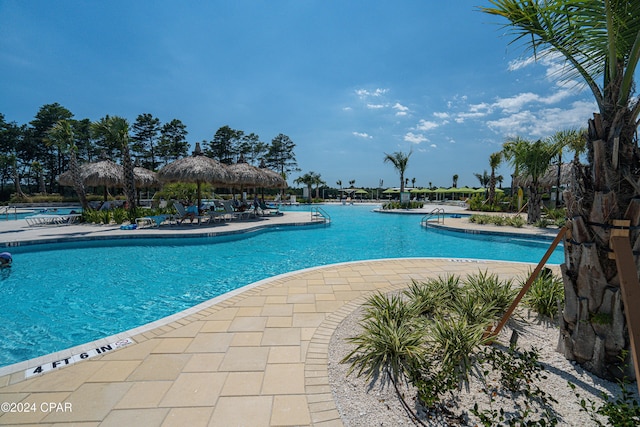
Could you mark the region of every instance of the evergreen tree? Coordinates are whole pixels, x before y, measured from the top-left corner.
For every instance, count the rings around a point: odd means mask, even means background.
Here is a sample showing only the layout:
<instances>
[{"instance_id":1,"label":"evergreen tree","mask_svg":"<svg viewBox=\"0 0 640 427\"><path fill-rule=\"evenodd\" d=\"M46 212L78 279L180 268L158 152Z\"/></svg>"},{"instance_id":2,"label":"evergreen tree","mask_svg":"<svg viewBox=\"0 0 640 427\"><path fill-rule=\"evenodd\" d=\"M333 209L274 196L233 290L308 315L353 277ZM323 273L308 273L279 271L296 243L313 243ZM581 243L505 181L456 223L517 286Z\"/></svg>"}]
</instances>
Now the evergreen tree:
<instances>
[{"instance_id":1,"label":"evergreen tree","mask_svg":"<svg viewBox=\"0 0 640 427\"><path fill-rule=\"evenodd\" d=\"M141 166L155 171L158 165L156 160L157 156L157 140L161 130L160 120L149 113L145 113L138 116L132 127L131 146L133 157L140 161Z\"/></svg>"},{"instance_id":2,"label":"evergreen tree","mask_svg":"<svg viewBox=\"0 0 640 427\"><path fill-rule=\"evenodd\" d=\"M300 170L297 165L294 151L295 145L289 137L283 134L280 134L274 138L269 146L264 158L266 165L270 168L279 172L286 180L286 176L291 172Z\"/></svg>"}]
</instances>

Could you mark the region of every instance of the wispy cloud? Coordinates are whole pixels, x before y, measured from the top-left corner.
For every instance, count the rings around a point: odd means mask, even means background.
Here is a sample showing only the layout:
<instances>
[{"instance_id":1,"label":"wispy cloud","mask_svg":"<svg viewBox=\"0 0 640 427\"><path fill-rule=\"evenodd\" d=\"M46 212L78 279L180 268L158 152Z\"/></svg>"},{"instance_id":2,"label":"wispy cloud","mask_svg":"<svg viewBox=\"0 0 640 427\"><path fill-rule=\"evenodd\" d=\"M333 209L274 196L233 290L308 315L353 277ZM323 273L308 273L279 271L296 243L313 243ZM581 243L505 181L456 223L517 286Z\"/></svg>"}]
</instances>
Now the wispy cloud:
<instances>
[{"instance_id":1,"label":"wispy cloud","mask_svg":"<svg viewBox=\"0 0 640 427\"><path fill-rule=\"evenodd\" d=\"M418 123L416 127L417 130L424 131L428 131L436 128L441 125L433 121L429 121L422 119L418 122Z\"/></svg>"},{"instance_id":2,"label":"wispy cloud","mask_svg":"<svg viewBox=\"0 0 640 427\"><path fill-rule=\"evenodd\" d=\"M409 108L397 102L396 103L392 108L396 110L396 116L405 116L408 114L409 110Z\"/></svg>"},{"instance_id":3,"label":"wispy cloud","mask_svg":"<svg viewBox=\"0 0 640 427\"><path fill-rule=\"evenodd\" d=\"M429 139L422 134L415 134L412 132L407 132L404 137L404 140L413 144L418 144L429 141Z\"/></svg>"},{"instance_id":4,"label":"wispy cloud","mask_svg":"<svg viewBox=\"0 0 640 427\"><path fill-rule=\"evenodd\" d=\"M372 139L373 137L370 135L366 133L357 132L353 131L352 134L357 137L368 139Z\"/></svg>"},{"instance_id":5,"label":"wispy cloud","mask_svg":"<svg viewBox=\"0 0 640 427\"><path fill-rule=\"evenodd\" d=\"M530 110L519 111L501 118L487 121L486 124L491 130L504 135L519 135L540 138L549 136L559 130L562 129L583 127L597 107L594 102L580 101L573 102L570 108L547 108L534 111Z\"/></svg>"},{"instance_id":6,"label":"wispy cloud","mask_svg":"<svg viewBox=\"0 0 640 427\"><path fill-rule=\"evenodd\" d=\"M390 90L386 89L379 88L372 90L362 89L358 89L354 92L361 98L372 97L379 97L385 94Z\"/></svg>"},{"instance_id":7,"label":"wispy cloud","mask_svg":"<svg viewBox=\"0 0 640 427\"><path fill-rule=\"evenodd\" d=\"M369 109L380 109L385 108L385 105L381 104L372 104L370 103L365 106Z\"/></svg>"}]
</instances>

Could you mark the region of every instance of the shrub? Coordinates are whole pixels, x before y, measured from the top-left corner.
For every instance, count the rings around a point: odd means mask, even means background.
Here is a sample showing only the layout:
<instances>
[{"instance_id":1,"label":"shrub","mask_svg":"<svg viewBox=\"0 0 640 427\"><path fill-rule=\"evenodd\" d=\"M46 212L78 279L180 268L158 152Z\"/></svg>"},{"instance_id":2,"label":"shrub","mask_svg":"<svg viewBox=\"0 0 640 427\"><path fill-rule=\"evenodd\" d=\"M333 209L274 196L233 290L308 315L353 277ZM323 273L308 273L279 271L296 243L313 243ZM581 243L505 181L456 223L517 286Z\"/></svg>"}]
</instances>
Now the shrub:
<instances>
[{"instance_id":1,"label":"shrub","mask_svg":"<svg viewBox=\"0 0 640 427\"><path fill-rule=\"evenodd\" d=\"M539 315L554 318L558 312L558 305L564 304L564 286L561 278L553 275L551 269L544 269L534 281L523 299L524 304L528 307L536 311ZM522 281L523 286L526 281L526 279Z\"/></svg>"},{"instance_id":2,"label":"shrub","mask_svg":"<svg viewBox=\"0 0 640 427\"><path fill-rule=\"evenodd\" d=\"M519 215L509 217L507 221L507 225L519 228L523 227L526 223L526 220Z\"/></svg>"},{"instance_id":3,"label":"shrub","mask_svg":"<svg viewBox=\"0 0 640 427\"><path fill-rule=\"evenodd\" d=\"M492 307L492 316L499 316L507 310L519 292L514 288L511 280L502 280L495 274L490 274L486 271L469 275L465 280L465 285L469 294L480 301L485 307Z\"/></svg>"}]
</instances>

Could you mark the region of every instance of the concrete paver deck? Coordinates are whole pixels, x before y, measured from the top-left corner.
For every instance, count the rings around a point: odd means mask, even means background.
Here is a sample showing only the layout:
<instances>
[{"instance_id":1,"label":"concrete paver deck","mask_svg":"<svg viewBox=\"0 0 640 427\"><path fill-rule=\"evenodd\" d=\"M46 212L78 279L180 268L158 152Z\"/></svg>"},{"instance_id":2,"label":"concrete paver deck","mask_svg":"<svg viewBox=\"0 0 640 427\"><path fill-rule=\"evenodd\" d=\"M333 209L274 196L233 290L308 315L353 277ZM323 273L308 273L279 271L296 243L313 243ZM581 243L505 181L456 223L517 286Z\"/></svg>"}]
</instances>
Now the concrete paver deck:
<instances>
[{"instance_id":1,"label":"concrete paver deck","mask_svg":"<svg viewBox=\"0 0 640 427\"><path fill-rule=\"evenodd\" d=\"M420 281L447 274L465 274L488 270L503 278L522 277L532 268L530 264L452 259L394 259L345 263L304 270L270 278L210 301L131 335L135 344L28 379L19 371L0 377L0 403L4 402L0 414L0 425L55 425L220 426L239 425L262 426L285 426L298 425L341 426L342 422L335 405L328 380L328 345L333 332L342 320L360 306L373 291L386 292L406 287L412 279Z\"/></svg>"}]
</instances>

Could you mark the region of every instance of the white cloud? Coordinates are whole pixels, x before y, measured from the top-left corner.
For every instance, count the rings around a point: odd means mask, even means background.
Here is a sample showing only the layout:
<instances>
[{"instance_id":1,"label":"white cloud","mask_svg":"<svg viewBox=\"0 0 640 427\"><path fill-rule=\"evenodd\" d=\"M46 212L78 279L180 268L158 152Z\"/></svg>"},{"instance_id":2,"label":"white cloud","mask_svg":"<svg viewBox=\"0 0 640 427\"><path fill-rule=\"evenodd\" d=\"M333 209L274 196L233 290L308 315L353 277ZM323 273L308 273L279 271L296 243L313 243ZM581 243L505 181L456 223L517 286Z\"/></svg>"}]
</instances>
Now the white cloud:
<instances>
[{"instance_id":1,"label":"white cloud","mask_svg":"<svg viewBox=\"0 0 640 427\"><path fill-rule=\"evenodd\" d=\"M487 126L495 132L505 135L517 135L525 137L538 138L545 138L562 129L585 127L588 119L592 116L593 112L598 110L594 102L577 101L572 103L570 108L548 108L535 111L528 110L520 111L498 119L487 121Z\"/></svg>"},{"instance_id":2,"label":"white cloud","mask_svg":"<svg viewBox=\"0 0 640 427\"><path fill-rule=\"evenodd\" d=\"M370 135L366 133L355 132L355 130L352 134L357 137L368 139L372 139L373 137Z\"/></svg>"},{"instance_id":3,"label":"white cloud","mask_svg":"<svg viewBox=\"0 0 640 427\"><path fill-rule=\"evenodd\" d=\"M405 116L408 114L409 108L401 104L396 102L396 103L392 108L396 110L396 116Z\"/></svg>"},{"instance_id":4,"label":"white cloud","mask_svg":"<svg viewBox=\"0 0 640 427\"><path fill-rule=\"evenodd\" d=\"M352 107L345 107L344 106L343 111L351 111L353 110Z\"/></svg>"},{"instance_id":5,"label":"white cloud","mask_svg":"<svg viewBox=\"0 0 640 427\"><path fill-rule=\"evenodd\" d=\"M539 96L533 93L527 92L528 93L523 93L507 98L499 98L493 105L498 108L502 109L506 113L515 113L521 110L524 105L540 100Z\"/></svg>"},{"instance_id":6,"label":"white cloud","mask_svg":"<svg viewBox=\"0 0 640 427\"><path fill-rule=\"evenodd\" d=\"M436 128L440 125L437 123L432 121L428 121L423 119L421 119L416 127L417 130L424 131L428 131Z\"/></svg>"},{"instance_id":7,"label":"white cloud","mask_svg":"<svg viewBox=\"0 0 640 427\"><path fill-rule=\"evenodd\" d=\"M384 89L378 88L372 91L365 89L359 89L354 92L358 95L358 96L362 98L369 97L379 97L385 94L390 90L388 89Z\"/></svg>"},{"instance_id":8,"label":"white cloud","mask_svg":"<svg viewBox=\"0 0 640 427\"><path fill-rule=\"evenodd\" d=\"M446 119L450 118L450 114L446 112L434 112L433 115L434 117L442 119Z\"/></svg>"},{"instance_id":9,"label":"white cloud","mask_svg":"<svg viewBox=\"0 0 640 427\"><path fill-rule=\"evenodd\" d=\"M415 144L419 144L423 142L427 142L430 140L427 138L422 134L415 134L411 132L409 132L405 134L404 139L406 141Z\"/></svg>"},{"instance_id":10,"label":"white cloud","mask_svg":"<svg viewBox=\"0 0 640 427\"><path fill-rule=\"evenodd\" d=\"M437 145L435 144L430 144L430 147L433 148L437 148Z\"/></svg>"},{"instance_id":11,"label":"white cloud","mask_svg":"<svg viewBox=\"0 0 640 427\"><path fill-rule=\"evenodd\" d=\"M369 109L381 109L385 107L383 104L367 104L366 108L367 107Z\"/></svg>"}]
</instances>

